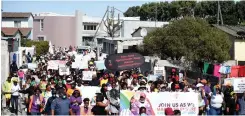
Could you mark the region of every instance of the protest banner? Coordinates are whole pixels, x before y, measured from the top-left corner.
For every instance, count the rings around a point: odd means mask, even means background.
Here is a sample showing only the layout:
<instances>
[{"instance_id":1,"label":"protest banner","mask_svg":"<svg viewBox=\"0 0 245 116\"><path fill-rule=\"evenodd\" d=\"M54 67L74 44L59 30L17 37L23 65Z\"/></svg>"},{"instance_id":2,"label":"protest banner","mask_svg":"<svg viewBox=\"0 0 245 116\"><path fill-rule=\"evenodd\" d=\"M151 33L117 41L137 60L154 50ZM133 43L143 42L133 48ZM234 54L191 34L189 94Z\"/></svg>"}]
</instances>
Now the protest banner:
<instances>
[{"instance_id":1,"label":"protest banner","mask_svg":"<svg viewBox=\"0 0 245 116\"><path fill-rule=\"evenodd\" d=\"M104 62L105 61L95 61L95 63L97 70L102 70L106 69Z\"/></svg>"},{"instance_id":2,"label":"protest banner","mask_svg":"<svg viewBox=\"0 0 245 116\"><path fill-rule=\"evenodd\" d=\"M146 93L146 98L149 102L152 115L165 115L165 108L171 107L174 110L179 110L181 111L181 115L198 115L198 94L194 92L164 92L156 93L158 92L155 92L151 93ZM130 101L131 101L133 97L136 101L134 102L137 102L138 101L140 96L140 92L126 91L121 91L120 94L120 107L122 111L125 110L131 110L132 107L130 107L131 105ZM135 115L139 115L134 113L136 112L131 112Z\"/></svg>"},{"instance_id":3,"label":"protest banner","mask_svg":"<svg viewBox=\"0 0 245 116\"><path fill-rule=\"evenodd\" d=\"M48 65L47 69L58 70L59 64L58 65L58 60L50 60L49 62L48 60Z\"/></svg>"},{"instance_id":4,"label":"protest banner","mask_svg":"<svg viewBox=\"0 0 245 116\"><path fill-rule=\"evenodd\" d=\"M82 80L89 81L93 80L92 79L92 76L95 75L96 75L96 71L83 71L83 76Z\"/></svg>"},{"instance_id":5,"label":"protest banner","mask_svg":"<svg viewBox=\"0 0 245 116\"><path fill-rule=\"evenodd\" d=\"M105 63L106 68L113 71L118 71L125 70L129 69L138 68L145 62L145 58L141 55L137 53L119 53L121 54L116 54L110 55L106 58Z\"/></svg>"},{"instance_id":6,"label":"protest banner","mask_svg":"<svg viewBox=\"0 0 245 116\"><path fill-rule=\"evenodd\" d=\"M29 63L27 64L28 68L28 69L35 70L37 68L37 64L35 63Z\"/></svg>"},{"instance_id":7,"label":"protest banner","mask_svg":"<svg viewBox=\"0 0 245 116\"><path fill-rule=\"evenodd\" d=\"M243 93L245 90L245 78L234 78L233 82L234 92L237 93Z\"/></svg>"},{"instance_id":8,"label":"protest banner","mask_svg":"<svg viewBox=\"0 0 245 116\"><path fill-rule=\"evenodd\" d=\"M92 102L92 99L96 96L95 92L96 94L96 91L100 89L100 87L94 86L84 86L79 89L82 94L83 98L82 96L83 100L85 98L89 98ZM84 104L81 104L82 107ZM92 103L91 105L93 105Z\"/></svg>"}]
</instances>

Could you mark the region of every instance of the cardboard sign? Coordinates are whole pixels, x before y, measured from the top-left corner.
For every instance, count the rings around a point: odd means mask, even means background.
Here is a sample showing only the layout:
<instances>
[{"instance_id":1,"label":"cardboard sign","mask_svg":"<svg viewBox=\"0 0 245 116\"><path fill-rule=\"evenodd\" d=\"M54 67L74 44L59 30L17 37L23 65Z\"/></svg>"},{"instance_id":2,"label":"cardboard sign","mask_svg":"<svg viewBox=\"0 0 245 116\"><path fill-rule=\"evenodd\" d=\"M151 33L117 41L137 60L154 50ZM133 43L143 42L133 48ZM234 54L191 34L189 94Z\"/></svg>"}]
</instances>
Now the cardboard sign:
<instances>
[{"instance_id":1,"label":"cardboard sign","mask_svg":"<svg viewBox=\"0 0 245 116\"><path fill-rule=\"evenodd\" d=\"M58 70L59 65L57 60L50 60L49 62L48 60L48 65L47 69Z\"/></svg>"},{"instance_id":2,"label":"cardboard sign","mask_svg":"<svg viewBox=\"0 0 245 116\"><path fill-rule=\"evenodd\" d=\"M70 75L70 71L69 67L64 66L60 66L62 67L59 67L59 75Z\"/></svg>"},{"instance_id":3,"label":"cardboard sign","mask_svg":"<svg viewBox=\"0 0 245 116\"><path fill-rule=\"evenodd\" d=\"M96 75L96 71L83 71L83 76L82 80L89 81L93 80L92 79L92 76L95 75Z\"/></svg>"},{"instance_id":4,"label":"cardboard sign","mask_svg":"<svg viewBox=\"0 0 245 116\"><path fill-rule=\"evenodd\" d=\"M165 75L165 68L163 67L154 67L154 75L166 76Z\"/></svg>"},{"instance_id":5,"label":"cardboard sign","mask_svg":"<svg viewBox=\"0 0 245 116\"><path fill-rule=\"evenodd\" d=\"M110 70L114 71L129 70L134 68L138 68L145 62L145 58L141 55L137 53L122 53L120 54L116 54L110 55L106 58L105 63L106 68Z\"/></svg>"},{"instance_id":6,"label":"cardboard sign","mask_svg":"<svg viewBox=\"0 0 245 116\"><path fill-rule=\"evenodd\" d=\"M106 69L104 62L105 61L95 61L95 63L97 70L102 70Z\"/></svg>"},{"instance_id":7,"label":"cardboard sign","mask_svg":"<svg viewBox=\"0 0 245 116\"><path fill-rule=\"evenodd\" d=\"M158 77L157 75L149 75L149 79L147 80L152 81L156 81Z\"/></svg>"},{"instance_id":8,"label":"cardboard sign","mask_svg":"<svg viewBox=\"0 0 245 116\"><path fill-rule=\"evenodd\" d=\"M245 78L235 78L233 82L234 92L237 93L243 93L245 90Z\"/></svg>"},{"instance_id":9,"label":"cardboard sign","mask_svg":"<svg viewBox=\"0 0 245 116\"><path fill-rule=\"evenodd\" d=\"M35 63L29 63L27 64L29 69L34 70L37 68L37 64Z\"/></svg>"}]
</instances>

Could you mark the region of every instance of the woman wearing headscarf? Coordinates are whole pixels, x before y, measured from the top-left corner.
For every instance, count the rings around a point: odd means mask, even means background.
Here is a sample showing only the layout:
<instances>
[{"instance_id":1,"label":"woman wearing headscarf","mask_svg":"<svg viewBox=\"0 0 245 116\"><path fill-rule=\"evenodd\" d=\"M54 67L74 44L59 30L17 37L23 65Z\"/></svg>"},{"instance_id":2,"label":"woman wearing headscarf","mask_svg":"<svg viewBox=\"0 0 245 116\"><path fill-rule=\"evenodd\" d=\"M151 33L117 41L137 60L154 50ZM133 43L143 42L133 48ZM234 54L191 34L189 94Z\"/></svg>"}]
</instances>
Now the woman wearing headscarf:
<instances>
[{"instance_id":1,"label":"woman wearing headscarf","mask_svg":"<svg viewBox=\"0 0 245 116\"><path fill-rule=\"evenodd\" d=\"M118 115L120 107L120 100L119 102L120 98L120 93L116 88L115 90L116 84L115 82L112 82L112 89L111 90L107 92L107 96L109 97L107 97L110 102L109 108L109 112L110 111L112 115Z\"/></svg>"},{"instance_id":2,"label":"woman wearing headscarf","mask_svg":"<svg viewBox=\"0 0 245 116\"><path fill-rule=\"evenodd\" d=\"M71 105L71 109L73 113L73 114L78 115L80 115L81 111L80 110L80 106L82 103L82 99L80 95L80 92L78 90L74 90L74 91L71 97L70 98Z\"/></svg>"},{"instance_id":3,"label":"woman wearing headscarf","mask_svg":"<svg viewBox=\"0 0 245 116\"><path fill-rule=\"evenodd\" d=\"M210 113L209 111L210 115L220 115L221 113L221 109L223 101L223 96L220 88L217 84L213 89L214 89L212 95L211 94L210 109Z\"/></svg>"}]
</instances>

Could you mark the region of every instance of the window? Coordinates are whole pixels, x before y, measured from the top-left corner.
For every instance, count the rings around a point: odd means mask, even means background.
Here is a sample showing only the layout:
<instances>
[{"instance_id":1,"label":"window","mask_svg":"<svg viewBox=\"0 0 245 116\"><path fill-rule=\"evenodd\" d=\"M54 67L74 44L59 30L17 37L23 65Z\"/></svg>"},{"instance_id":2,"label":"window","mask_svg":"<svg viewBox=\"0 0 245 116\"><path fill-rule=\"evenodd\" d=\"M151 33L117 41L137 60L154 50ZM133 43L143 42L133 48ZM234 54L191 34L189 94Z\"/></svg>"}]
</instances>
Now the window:
<instances>
[{"instance_id":1,"label":"window","mask_svg":"<svg viewBox=\"0 0 245 116\"><path fill-rule=\"evenodd\" d=\"M41 37L38 37L39 42L40 41L44 41L44 37L43 36L39 36Z\"/></svg>"},{"instance_id":2,"label":"window","mask_svg":"<svg viewBox=\"0 0 245 116\"><path fill-rule=\"evenodd\" d=\"M21 27L21 21L14 21L14 27L19 28Z\"/></svg>"},{"instance_id":3,"label":"window","mask_svg":"<svg viewBox=\"0 0 245 116\"><path fill-rule=\"evenodd\" d=\"M43 31L44 26L43 19L40 19L40 31Z\"/></svg>"},{"instance_id":4,"label":"window","mask_svg":"<svg viewBox=\"0 0 245 116\"><path fill-rule=\"evenodd\" d=\"M96 30L96 25L84 25L84 30Z\"/></svg>"}]
</instances>

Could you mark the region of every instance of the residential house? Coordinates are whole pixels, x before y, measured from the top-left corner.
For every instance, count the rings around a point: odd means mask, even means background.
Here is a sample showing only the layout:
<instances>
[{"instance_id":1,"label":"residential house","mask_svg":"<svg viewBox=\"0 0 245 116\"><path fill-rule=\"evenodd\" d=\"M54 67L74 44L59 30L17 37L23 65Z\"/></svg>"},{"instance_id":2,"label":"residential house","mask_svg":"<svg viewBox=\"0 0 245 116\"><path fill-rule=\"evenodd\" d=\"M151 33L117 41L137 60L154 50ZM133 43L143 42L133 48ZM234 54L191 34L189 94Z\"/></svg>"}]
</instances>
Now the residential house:
<instances>
[{"instance_id":1,"label":"residential house","mask_svg":"<svg viewBox=\"0 0 245 116\"><path fill-rule=\"evenodd\" d=\"M9 52L13 52L18 51L19 43L20 45L21 34L20 30L18 28L14 28L8 27L9 28L3 27L1 28L2 30L1 34L2 38L0 39L7 41L8 45L8 50Z\"/></svg>"},{"instance_id":2,"label":"residential house","mask_svg":"<svg viewBox=\"0 0 245 116\"><path fill-rule=\"evenodd\" d=\"M238 65L245 65L245 26L234 26L222 25L224 26L220 25L212 25L215 27L225 32L229 35L230 39L232 42L232 46L230 52L231 60L236 60Z\"/></svg>"},{"instance_id":3,"label":"residential house","mask_svg":"<svg viewBox=\"0 0 245 116\"><path fill-rule=\"evenodd\" d=\"M33 16L31 12L2 12L2 27L7 28L16 28L20 30L21 34L22 37L25 38L29 39L33 39L33 31L32 33L33 27Z\"/></svg>"}]
</instances>

